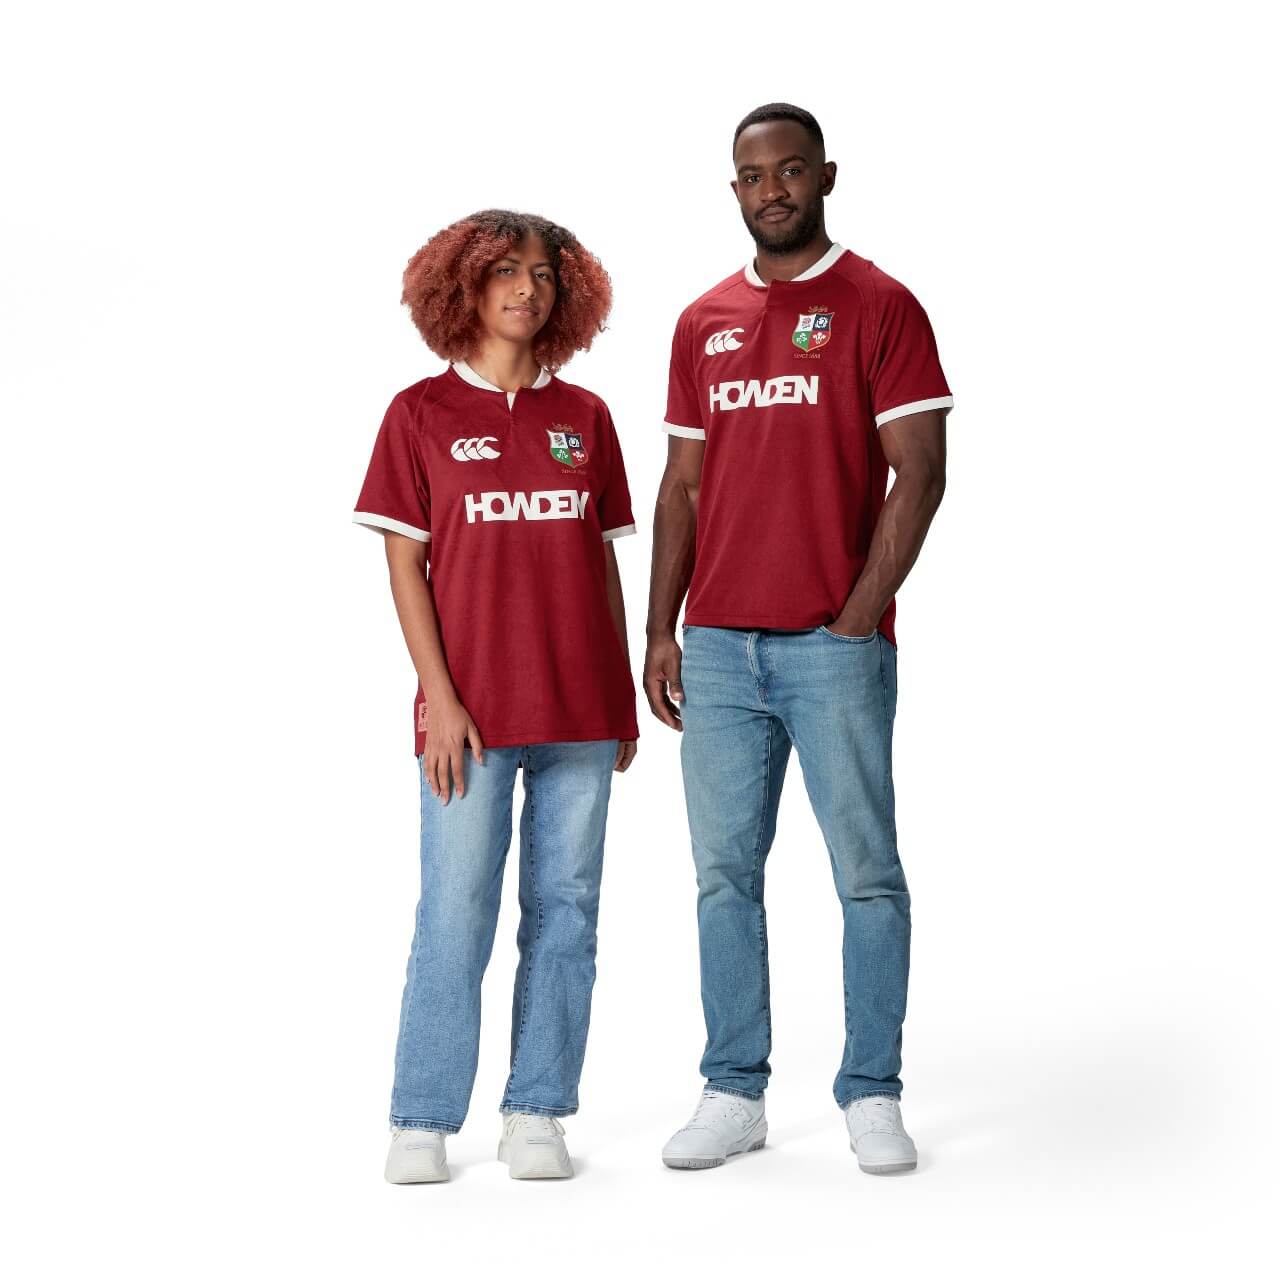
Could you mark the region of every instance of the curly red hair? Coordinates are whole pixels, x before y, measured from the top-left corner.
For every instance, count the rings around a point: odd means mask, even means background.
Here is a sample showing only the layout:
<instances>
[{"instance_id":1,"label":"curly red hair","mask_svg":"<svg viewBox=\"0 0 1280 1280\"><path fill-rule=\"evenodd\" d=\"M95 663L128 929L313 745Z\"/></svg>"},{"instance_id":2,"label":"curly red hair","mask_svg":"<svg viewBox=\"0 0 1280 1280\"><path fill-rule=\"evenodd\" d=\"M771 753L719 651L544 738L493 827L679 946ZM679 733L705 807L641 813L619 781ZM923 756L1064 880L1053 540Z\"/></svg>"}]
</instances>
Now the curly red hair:
<instances>
[{"instance_id":1,"label":"curly red hair","mask_svg":"<svg viewBox=\"0 0 1280 1280\"><path fill-rule=\"evenodd\" d=\"M503 210L482 210L438 232L411 257L404 274L402 299L428 348L447 361L464 361L476 353L481 335L476 306L487 268L528 235L540 236L547 250L556 276L557 294L550 316L534 339L533 354L540 364L553 371L565 364L576 351L585 351L604 328L612 297L610 280L601 263L566 229L539 216Z\"/></svg>"}]
</instances>

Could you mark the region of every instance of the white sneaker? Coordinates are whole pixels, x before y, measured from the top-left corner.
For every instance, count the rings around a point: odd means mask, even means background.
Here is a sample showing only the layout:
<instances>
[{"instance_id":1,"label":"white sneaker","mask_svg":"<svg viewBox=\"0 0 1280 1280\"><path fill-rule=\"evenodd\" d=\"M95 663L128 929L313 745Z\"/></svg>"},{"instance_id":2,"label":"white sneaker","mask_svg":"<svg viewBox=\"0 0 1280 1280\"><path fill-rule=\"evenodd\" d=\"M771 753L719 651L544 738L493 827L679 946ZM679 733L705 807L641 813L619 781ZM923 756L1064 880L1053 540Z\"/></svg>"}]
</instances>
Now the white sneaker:
<instances>
[{"instance_id":1,"label":"white sneaker","mask_svg":"<svg viewBox=\"0 0 1280 1280\"><path fill-rule=\"evenodd\" d=\"M914 1143L904 1128L898 1100L892 1097L872 1096L854 1100L845 1109L846 1122L850 1137L850 1147L855 1153L861 1170L870 1174L889 1174L914 1170L917 1166L917 1152Z\"/></svg>"},{"instance_id":2,"label":"white sneaker","mask_svg":"<svg viewBox=\"0 0 1280 1280\"><path fill-rule=\"evenodd\" d=\"M386 1181L396 1184L404 1184L446 1181L450 1176L446 1162L444 1133L433 1131L392 1127L392 1138L385 1169Z\"/></svg>"},{"instance_id":3,"label":"white sneaker","mask_svg":"<svg viewBox=\"0 0 1280 1280\"><path fill-rule=\"evenodd\" d=\"M753 1099L707 1089L703 1092L692 1119L671 1138L663 1149L662 1160L668 1167L682 1169L702 1169L722 1165L729 1156L758 1150L764 1146L767 1133L764 1098Z\"/></svg>"},{"instance_id":4,"label":"white sneaker","mask_svg":"<svg viewBox=\"0 0 1280 1280\"><path fill-rule=\"evenodd\" d=\"M520 1112L505 1113L503 1133L498 1150L498 1159L508 1163L511 1179L551 1179L572 1177L574 1172L563 1136L565 1129L554 1117Z\"/></svg>"}]
</instances>

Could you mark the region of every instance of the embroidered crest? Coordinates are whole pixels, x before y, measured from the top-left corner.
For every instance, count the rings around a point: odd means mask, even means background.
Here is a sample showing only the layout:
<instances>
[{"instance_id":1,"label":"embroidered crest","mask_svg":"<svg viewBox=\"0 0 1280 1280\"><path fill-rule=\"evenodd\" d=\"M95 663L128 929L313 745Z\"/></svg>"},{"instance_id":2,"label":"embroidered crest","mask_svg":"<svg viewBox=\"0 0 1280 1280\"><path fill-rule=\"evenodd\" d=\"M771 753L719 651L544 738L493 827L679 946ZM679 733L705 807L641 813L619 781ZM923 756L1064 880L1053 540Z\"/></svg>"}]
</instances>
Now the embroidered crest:
<instances>
[{"instance_id":1,"label":"embroidered crest","mask_svg":"<svg viewBox=\"0 0 1280 1280\"><path fill-rule=\"evenodd\" d=\"M834 313L824 309L818 309L812 312L799 315L796 327L792 335L792 344L804 352L817 350L830 343Z\"/></svg>"},{"instance_id":2,"label":"embroidered crest","mask_svg":"<svg viewBox=\"0 0 1280 1280\"><path fill-rule=\"evenodd\" d=\"M582 435L567 428L552 430L548 430L549 440L549 451L555 460L565 466L575 468L584 466L588 460L588 454L584 447Z\"/></svg>"}]
</instances>

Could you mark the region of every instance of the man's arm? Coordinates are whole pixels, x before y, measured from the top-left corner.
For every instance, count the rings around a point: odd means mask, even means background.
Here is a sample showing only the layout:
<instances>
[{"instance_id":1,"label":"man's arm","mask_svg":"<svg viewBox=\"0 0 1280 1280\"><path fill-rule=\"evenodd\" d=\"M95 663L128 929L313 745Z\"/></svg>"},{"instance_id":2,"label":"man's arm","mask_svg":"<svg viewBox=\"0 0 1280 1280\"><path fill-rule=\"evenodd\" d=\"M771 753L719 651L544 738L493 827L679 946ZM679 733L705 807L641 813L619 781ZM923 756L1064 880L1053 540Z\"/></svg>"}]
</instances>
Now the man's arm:
<instances>
[{"instance_id":1,"label":"man's arm","mask_svg":"<svg viewBox=\"0 0 1280 1280\"><path fill-rule=\"evenodd\" d=\"M944 493L946 452L945 413L939 409L897 418L880 428L880 439L886 457L896 476L872 535L868 559L848 599L829 629L843 635L864 636L876 630L881 616L915 562Z\"/></svg>"},{"instance_id":2,"label":"man's arm","mask_svg":"<svg viewBox=\"0 0 1280 1280\"><path fill-rule=\"evenodd\" d=\"M697 501L706 442L673 435L669 436L668 459L660 485L655 509L649 610L643 683L652 713L665 724L677 730L682 728L677 705L684 697L680 680L682 652L675 636L676 619L692 578L695 556Z\"/></svg>"}]
</instances>

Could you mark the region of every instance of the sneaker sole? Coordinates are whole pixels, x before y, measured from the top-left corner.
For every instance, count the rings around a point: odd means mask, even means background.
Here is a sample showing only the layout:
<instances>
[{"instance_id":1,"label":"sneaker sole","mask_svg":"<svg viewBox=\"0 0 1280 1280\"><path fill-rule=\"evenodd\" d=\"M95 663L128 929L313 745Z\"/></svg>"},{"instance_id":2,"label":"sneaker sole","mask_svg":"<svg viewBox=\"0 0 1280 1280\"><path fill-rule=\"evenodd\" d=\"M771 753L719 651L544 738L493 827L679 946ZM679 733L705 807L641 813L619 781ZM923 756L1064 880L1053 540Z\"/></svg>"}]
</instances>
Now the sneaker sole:
<instances>
[{"instance_id":1,"label":"sneaker sole","mask_svg":"<svg viewBox=\"0 0 1280 1280\"><path fill-rule=\"evenodd\" d=\"M726 1160L736 1155L752 1153L763 1148L765 1144L765 1137L740 1152L732 1152L725 1158L663 1157L663 1163L668 1167L673 1169L698 1170L716 1167L724 1164Z\"/></svg>"},{"instance_id":2,"label":"sneaker sole","mask_svg":"<svg viewBox=\"0 0 1280 1280\"><path fill-rule=\"evenodd\" d=\"M878 1175L889 1175L914 1171L917 1167L917 1160L913 1159L909 1161L875 1164L867 1164L860 1161L858 1163L860 1170L867 1174Z\"/></svg>"},{"instance_id":3,"label":"sneaker sole","mask_svg":"<svg viewBox=\"0 0 1280 1280\"><path fill-rule=\"evenodd\" d=\"M447 1169L440 1170L425 1171L421 1173L417 1172L395 1176L388 1172L385 1175L386 1181L393 1185L410 1185L448 1181L450 1176Z\"/></svg>"}]
</instances>

